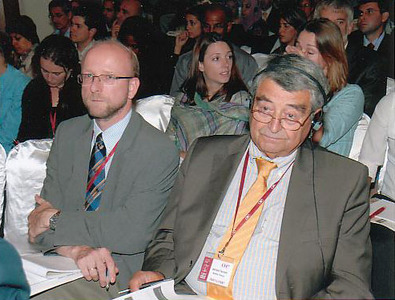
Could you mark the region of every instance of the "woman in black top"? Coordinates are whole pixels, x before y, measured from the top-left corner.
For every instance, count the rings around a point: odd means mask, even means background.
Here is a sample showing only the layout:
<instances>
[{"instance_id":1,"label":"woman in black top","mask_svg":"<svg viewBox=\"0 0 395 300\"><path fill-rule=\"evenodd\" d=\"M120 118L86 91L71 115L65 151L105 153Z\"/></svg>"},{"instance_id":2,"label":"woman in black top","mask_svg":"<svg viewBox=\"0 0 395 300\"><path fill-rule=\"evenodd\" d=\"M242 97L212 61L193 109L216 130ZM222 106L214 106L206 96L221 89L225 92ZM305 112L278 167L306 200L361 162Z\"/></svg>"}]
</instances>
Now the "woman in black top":
<instances>
[{"instance_id":1,"label":"woman in black top","mask_svg":"<svg viewBox=\"0 0 395 300\"><path fill-rule=\"evenodd\" d=\"M71 40L62 36L52 35L44 39L41 44L37 47L33 60L33 70L37 77L29 83L24 92L22 100L22 119L18 135L18 141L20 142L31 139L53 138L55 133L56 128L61 121L85 114L86 110L83 104L81 96L81 88L77 81L77 76L80 71L78 53Z\"/></svg>"}]
</instances>

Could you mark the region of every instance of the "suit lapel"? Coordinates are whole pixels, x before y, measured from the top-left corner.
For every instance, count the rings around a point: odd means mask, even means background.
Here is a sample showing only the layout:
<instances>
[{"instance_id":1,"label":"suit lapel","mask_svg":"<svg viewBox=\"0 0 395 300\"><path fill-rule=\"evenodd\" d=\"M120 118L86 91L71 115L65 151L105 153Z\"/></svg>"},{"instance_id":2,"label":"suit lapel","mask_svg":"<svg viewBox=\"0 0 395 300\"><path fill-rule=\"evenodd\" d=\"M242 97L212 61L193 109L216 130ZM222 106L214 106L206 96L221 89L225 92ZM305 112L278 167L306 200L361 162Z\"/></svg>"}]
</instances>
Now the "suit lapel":
<instances>
[{"instance_id":1,"label":"suit lapel","mask_svg":"<svg viewBox=\"0 0 395 300\"><path fill-rule=\"evenodd\" d=\"M295 248L300 241L301 232L303 231L304 225L307 218L307 214L311 213L314 200L312 185L313 166L312 151L307 141L305 144L301 146L297 155L294 167L293 167L287 194L282 223L277 261L276 276L276 291L278 296L284 280L287 269L288 263L291 258Z\"/></svg>"},{"instance_id":2,"label":"suit lapel","mask_svg":"<svg viewBox=\"0 0 395 300\"><path fill-rule=\"evenodd\" d=\"M74 198L77 203L75 203L75 207L83 207L86 191L88 173L91 148L91 143L93 131L93 122L87 117L89 121L79 137L77 138L74 146L74 150L73 157L75 158L73 164L73 184L68 187L81 193Z\"/></svg>"},{"instance_id":3,"label":"suit lapel","mask_svg":"<svg viewBox=\"0 0 395 300\"><path fill-rule=\"evenodd\" d=\"M131 175L130 169L134 167L132 165L133 161L129 158L134 156L130 154L131 150L141 126L141 118L139 114L134 111L128 124L119 142L113 157L108 175L106 177L106 185L103 192L100 207L105 210L111 210L113 205L118 205L114 201L116 197L114 197L114 192L117 188L122 186L126 187L131 181L130 175ZM126 159L125 155L129 155ZM123 173L127 171L127 175ZM123 182L127 180L128 183Z\"/></svg>"}]
</instances>

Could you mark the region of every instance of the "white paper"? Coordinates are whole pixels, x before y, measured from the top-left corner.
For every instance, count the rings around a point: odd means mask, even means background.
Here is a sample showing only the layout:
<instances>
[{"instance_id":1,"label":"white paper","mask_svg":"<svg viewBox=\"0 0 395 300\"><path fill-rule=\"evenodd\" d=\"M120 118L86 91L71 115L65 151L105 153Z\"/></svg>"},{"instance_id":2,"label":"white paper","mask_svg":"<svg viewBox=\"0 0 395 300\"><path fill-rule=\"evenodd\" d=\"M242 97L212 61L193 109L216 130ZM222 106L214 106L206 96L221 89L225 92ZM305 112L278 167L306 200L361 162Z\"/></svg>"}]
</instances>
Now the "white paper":
<instances>
[{"instance_id":1,"label":"white paper","mask_svg":"<svg viewBox=\"0 0 395 300\"><path fill-rule=\"evenodd\" d=\"M61 256L44 256L40 253L37 254L31 254L22 256L22 263L29 284L31 288L31 296L32 296L46 290L83 277L81 272L72 259Z\"/></svg>"},{"instance_id":2,"label":"white paper","mask_svg":"<svg viewBox=\"0 0 395 300\"><path fill-rule=\"evenodd\" d=\"M174 279L169 279L132 293L130 293L114 299L115 300L164 300L162 299L171 300L207 300L211 298L205 296L191 295L179 295L175 293L174 288Z\"/></svg>"}]
</instances>

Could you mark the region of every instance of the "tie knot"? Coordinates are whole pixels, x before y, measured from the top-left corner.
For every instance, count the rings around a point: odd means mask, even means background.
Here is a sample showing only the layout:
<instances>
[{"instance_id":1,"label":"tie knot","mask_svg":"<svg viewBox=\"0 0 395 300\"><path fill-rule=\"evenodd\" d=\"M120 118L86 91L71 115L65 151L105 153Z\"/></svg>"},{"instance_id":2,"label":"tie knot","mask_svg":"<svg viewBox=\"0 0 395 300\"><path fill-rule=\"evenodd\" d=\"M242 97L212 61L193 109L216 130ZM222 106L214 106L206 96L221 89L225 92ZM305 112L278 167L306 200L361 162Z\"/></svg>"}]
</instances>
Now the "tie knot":
<instances>
[{"instance_id":1,"label":"tie knot","mask_svg":"<svg viewBox=\"0 0 395 300\"><path fill-rule=\"evenodd\" d=\"M256 161L257 166L258 170L258 177L263 177L266 182L268 178L271 171L277 167L278 166L274 163L262 158L257 158Z\"/></svg>"},{"instance_id":2,"label":"tie knot","mask_svg":"<svg viewBox=\"0 0 395 300\"><path fill-rule=\"evenodd\" d=\"M101 133L97 136L96 141L96 147L100 150L104 149L105 147L104 141L102 135L102 133Z\"/></svg>"},{"instance_id":3,"label":"tie knot","mask_svg":"<svg viewBox=\"0 0 395 300\"><path fill-rule=\"evenodd\" d=\"M372 49L370 50L374 50L375 47L373 43L369 43L367 46L367 48Z\"/></svg>"}]
</instances>

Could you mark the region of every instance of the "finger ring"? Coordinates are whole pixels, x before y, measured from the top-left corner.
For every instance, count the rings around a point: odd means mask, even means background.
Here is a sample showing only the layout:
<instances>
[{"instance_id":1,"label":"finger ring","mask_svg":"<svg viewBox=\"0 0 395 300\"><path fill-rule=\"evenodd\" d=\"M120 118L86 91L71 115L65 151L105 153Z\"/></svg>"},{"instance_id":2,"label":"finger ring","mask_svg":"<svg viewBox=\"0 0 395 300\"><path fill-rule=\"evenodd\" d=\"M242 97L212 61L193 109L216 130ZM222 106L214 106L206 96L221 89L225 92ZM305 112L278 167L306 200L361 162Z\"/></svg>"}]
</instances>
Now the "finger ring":
<instances>
[{"instance_id":1,"label":"finger ring","mask_svg":"<svg viewBox=\"0 0 395 300\"><path fill-rule=\"evenodd\" d=\"M91 269L90 267L90 271L96 270L97 268L96 267L92 267Z\"/></svg>"}]
</instances>

